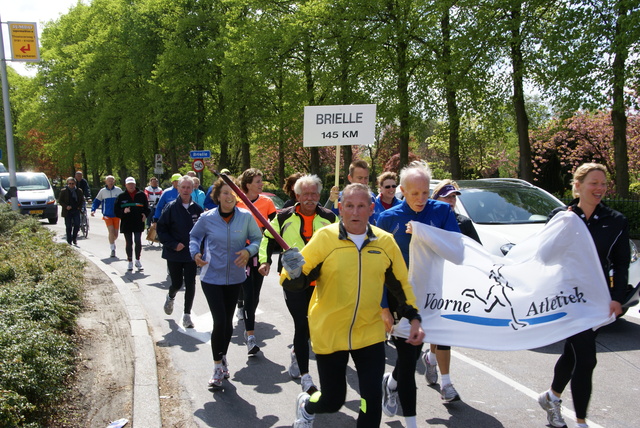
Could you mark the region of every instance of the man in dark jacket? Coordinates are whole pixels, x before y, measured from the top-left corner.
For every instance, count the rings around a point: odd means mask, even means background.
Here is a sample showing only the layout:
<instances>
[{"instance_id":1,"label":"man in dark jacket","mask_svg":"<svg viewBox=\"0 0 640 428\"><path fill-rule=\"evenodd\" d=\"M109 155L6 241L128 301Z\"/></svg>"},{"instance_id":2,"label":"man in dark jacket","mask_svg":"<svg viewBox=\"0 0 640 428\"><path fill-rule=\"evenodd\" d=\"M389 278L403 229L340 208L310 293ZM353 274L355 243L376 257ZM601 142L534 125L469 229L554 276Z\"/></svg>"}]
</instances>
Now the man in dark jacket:
<instances>
[{"instance_id":1,"label":"man in dark jacket","mask_svg":"<svg viewBox=\"0 0 640 428\"><path fill-rule=\"evenodd\" d=\"M80 212L84 203L84 197L83 193L76 185L76 180L72 177L67 178L67 186L61 190L58 202L62 209L62 215L65 219L66 233L66 237L68 244L77 245L77 239L80 223Z\"/></svg>"},{"instance_id":2,"label":"man in dark jacket","mask_svg":"<svg viewBox=\"0 0 640 428\"><path fill-rule=\"evenodd\" d=\"M135 179L132 177L127 177L125 181L126 190L117 197L114 209L116 216L121 219L120 230L125 237L126 245L126 252L128 260L128 271L133 271L133 242L135 239L135 265L138 271L143 270L140 260L142 246L141 239L141 235L145 228L145 221L150 212L148 205L148 201L145 193L137 188Z\"/></svg>"},{"instance_id":3,"label":"man in dark jacket","mask_svg":"<svg viewBox=\"0 0 640 428\"><path fill-rule=\"evenodd\" d=\"M162 257L167 260L167 264L171 281L171 285L164 306L165 314L172 315L175 297L182 286L183 280L185 285L185 296L183 322L185 328L194 328L190 315L195 293L195 280L197 269L196 264L191 257L189 250L190 231L204 210L192 200L191 195L194 185L192 178L184 175L178 182L178 198L168 203L159 218L156 226L159 240L163 245Z\"/></svg>"}]
</instances>

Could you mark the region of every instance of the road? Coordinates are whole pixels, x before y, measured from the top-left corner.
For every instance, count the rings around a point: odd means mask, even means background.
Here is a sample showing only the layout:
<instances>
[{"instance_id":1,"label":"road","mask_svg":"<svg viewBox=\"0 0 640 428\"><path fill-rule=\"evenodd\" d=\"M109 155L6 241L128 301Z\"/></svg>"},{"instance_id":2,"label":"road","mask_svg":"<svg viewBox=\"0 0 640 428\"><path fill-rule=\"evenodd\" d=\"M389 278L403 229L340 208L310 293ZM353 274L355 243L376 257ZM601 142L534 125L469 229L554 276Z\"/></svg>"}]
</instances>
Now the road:
<instances>
[{"instance_id":1,"label":"road","mask_svg":"<svg viewBox=\"0 0 640 428\"><path fill-rule=\"evenodd\" d=\"M191 402L193 413L184 417L201 427L291 427L295 413L295 400L300 391L299 380L291 380L287 373L294 326L284 303L282 292L274 272L265 279L257 315L256 336L262 351L255 357L248 357L243 339L242 321L236 326L228 355L231 377L221 391L212 392L207 387L213 365L209 339L212 326L212 319L198 281L197 291L192 314L196 328L186 330L181 326L183 291L178 295L173 315L167 316L162 309L169 284L159 245L144 247L142 257L144 273L126 273L127 264L124 254L124 239L120 236L117 243L119 259L110 258L105 225L98 215L91 219L91 229L88 239L78 239L79 248L89 257L107 264L126 281L136 284L156 344L168 350L188 397L181 397ZM424 379L424 366L418 362L418 425L454 428L546 427L546 418L536 401L538 393L548 388L553 374L553 367L562 349L561 342L537 349L513 352L496 352L459 348L452 350L452 380L463 401L443 405L439 395L439 387L428 387ZM622 319L602 329L598 337L598 364L594 376L594 389L590 405L589 424L591 428L620 428L640 425L640 317L636 307ZM355 370L351 364L347 377L349 388L345 405L338 414L316 416L316 427L354 427L359 403ZM571 397L568 389L564 395L565 417L570 427L574 426ZM404 417L389 418L383 415L381 427L399 428L404 426ZM48 227L64 240L64 221ZM391 371L395 356L395 349L387 347L387 370ZM311 372L314 379L318 379L316 367L312 360Z\"/></svg>"}]
</instances>

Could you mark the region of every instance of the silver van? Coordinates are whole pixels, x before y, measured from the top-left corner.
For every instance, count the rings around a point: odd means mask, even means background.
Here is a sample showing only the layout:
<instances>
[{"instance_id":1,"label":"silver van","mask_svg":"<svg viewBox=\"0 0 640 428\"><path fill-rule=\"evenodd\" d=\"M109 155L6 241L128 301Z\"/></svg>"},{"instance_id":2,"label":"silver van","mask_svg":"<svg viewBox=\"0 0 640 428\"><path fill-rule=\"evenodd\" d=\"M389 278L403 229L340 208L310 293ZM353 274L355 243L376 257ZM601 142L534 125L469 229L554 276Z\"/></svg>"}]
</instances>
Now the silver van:
<instances>
[{"instance_id":1,"label":"silver van","mask_svg":"<svg viewBox=\"0 0 640 428\"><path fill-rule=\"evenodd\" d=\"M22 214L27 214L36 216L40 218L46 218L50 224L56 224L58 220L58 205L54 195L53 189L49 180L45 174L41 172L16 172L16 185L18 193L18 205ZM9 173L0 173L0 185L6 192L10 186Z\"/></svg>"}]
</instances>

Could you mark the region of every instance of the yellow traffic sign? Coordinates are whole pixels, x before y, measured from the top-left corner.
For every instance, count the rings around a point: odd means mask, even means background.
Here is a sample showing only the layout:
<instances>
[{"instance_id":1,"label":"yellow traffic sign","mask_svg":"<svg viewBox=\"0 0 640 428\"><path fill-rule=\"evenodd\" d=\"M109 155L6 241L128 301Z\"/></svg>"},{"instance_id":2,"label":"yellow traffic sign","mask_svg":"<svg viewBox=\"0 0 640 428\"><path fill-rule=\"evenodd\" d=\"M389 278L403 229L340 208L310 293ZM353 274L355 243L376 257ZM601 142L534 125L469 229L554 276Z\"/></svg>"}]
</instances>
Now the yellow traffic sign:
<instances>
[{"instance_id":1,"label":"yellow traffic sign","mask_svg":"<svg viewBox=\"0 0 640 428\"><path fill-rule=\"evenodd\" d=\"M12 58L13 61L40 61L37 33L37 24L32 22L8 22L10 38L11 38Z\"/></svg>"}]
</instances>

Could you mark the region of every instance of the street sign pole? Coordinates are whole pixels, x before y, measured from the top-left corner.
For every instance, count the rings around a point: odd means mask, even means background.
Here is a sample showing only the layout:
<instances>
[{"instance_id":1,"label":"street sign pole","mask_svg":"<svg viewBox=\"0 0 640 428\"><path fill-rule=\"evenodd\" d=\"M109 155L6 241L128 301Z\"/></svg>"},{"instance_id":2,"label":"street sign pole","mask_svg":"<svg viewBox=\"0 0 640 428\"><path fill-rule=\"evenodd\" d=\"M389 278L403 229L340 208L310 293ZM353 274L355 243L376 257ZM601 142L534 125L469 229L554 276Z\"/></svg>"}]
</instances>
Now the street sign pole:
<instances>
[{"instance_id":1,"label":"street sign pole","mask_svg":"<svg viewBox=\"0 0 640 428\"><path fill-rule=\"evenodd\" d=\"M11 201L12 210L18 211L18 204L16 182L16 172L14 151L13 130L9 94L9 88L7 75L6 62L4 47L4 42L1 27L0 29L0 71L2 83L3 104L6 135L7 152L8 162L10 187L9 191L12 196Z\"/></svg>"}]
</instances>

